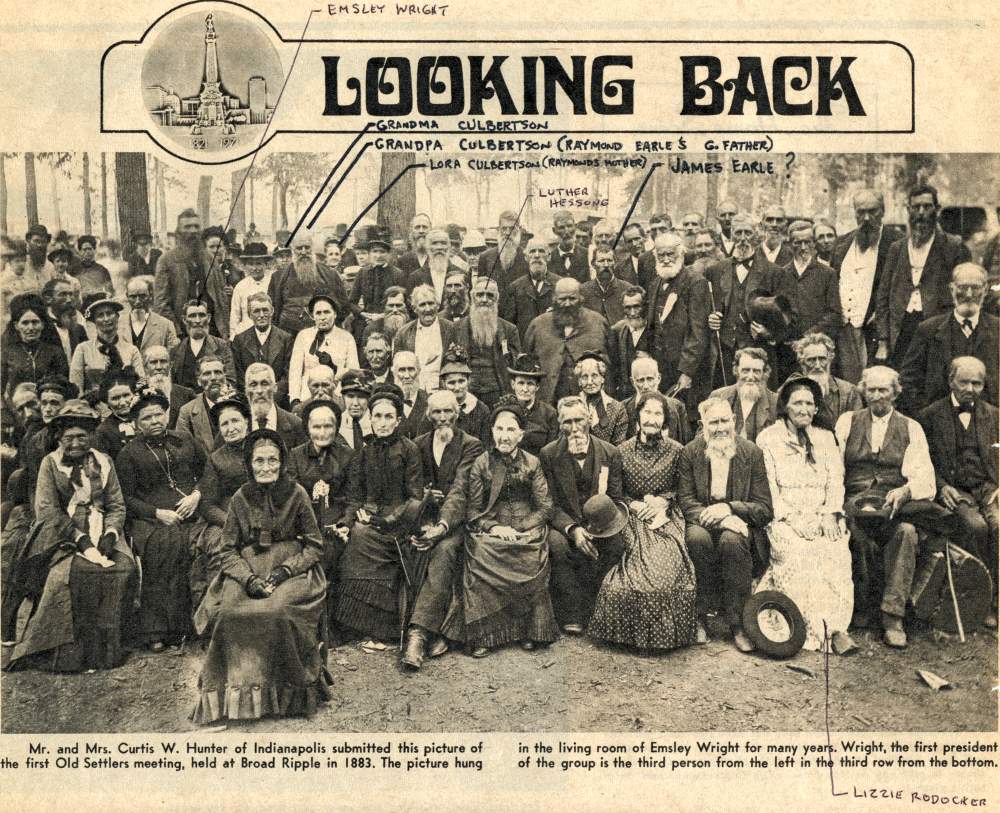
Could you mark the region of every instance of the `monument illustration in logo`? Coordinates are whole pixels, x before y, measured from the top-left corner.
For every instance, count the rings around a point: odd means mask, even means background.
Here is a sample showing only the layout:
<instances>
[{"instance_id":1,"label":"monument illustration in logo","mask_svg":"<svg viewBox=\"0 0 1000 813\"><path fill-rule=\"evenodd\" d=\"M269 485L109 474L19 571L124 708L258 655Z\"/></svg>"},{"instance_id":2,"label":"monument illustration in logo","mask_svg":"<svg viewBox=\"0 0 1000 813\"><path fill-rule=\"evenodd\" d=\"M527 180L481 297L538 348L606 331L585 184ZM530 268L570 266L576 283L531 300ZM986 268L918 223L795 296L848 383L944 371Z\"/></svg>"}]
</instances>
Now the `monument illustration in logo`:
<instances>
[{"instance_id":1,"label":"monument illustration in logo","mask_svg":"<svg viewBox=\"0 0 1000 813\"><path fill-rule=\"evenodd\" d=\"M224 12L212 12L205 15L189 15L179 20L162 34L153 45L144 60L142 78L145 106L161 132L174 141L195 150L214 152L254 146L260 141L274 112L274 104L282 79L281 65L276 50L267 37L249 20Z\"/></svg>"}]
</instances>

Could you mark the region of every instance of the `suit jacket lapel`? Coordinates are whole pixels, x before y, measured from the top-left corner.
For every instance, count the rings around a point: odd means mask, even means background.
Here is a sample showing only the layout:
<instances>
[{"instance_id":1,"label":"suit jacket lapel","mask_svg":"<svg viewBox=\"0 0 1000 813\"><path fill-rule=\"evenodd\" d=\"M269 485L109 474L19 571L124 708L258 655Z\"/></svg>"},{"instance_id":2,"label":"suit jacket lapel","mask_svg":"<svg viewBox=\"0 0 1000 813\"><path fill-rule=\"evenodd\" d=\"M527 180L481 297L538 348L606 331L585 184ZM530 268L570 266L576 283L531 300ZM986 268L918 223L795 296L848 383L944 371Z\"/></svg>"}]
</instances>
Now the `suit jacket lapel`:
<instances>
[{"instance_id":1,"label":"suit jacket lapel","mask_svg":"<svg viewBox=\"0 0 1000 813\"><path fill-rule=\"evenodd\" d=\"M741 491L737 494L737 489L739 485L748 483L748 478L745 474L746 464L745 456L742 450L737 447L737 451L730 463L727 485L727 498L731 500L740 500L744 499L746 495Z\"/></svg>"},{"instance_id":2,"label":"suit jacket lapel","mask_svg":"<svg viewBox=\"0 0 1000 813\"><path fill-rule=\"evenodd\" d=\"M582 505L576 484L576 470L577 464L568 450L568 445L564 439L560 439L560 452L555 459L559 469L558 474L569 504L570 513L575 517L582 517Z\"/></svg>"},{"instance_id":3,"label":"suit jacket lapel","mask_svg":"<svg viewBox=\"0 0 1000 813\"><path fill-rule=\"evenodd\" d=\"M703 495L703 502L707 504L711 501L711 476L709 467L709 463L705 455L705 444L702 443L695 454L693 463L696 488L696 494Z\"/></svg>"}]
</instances>

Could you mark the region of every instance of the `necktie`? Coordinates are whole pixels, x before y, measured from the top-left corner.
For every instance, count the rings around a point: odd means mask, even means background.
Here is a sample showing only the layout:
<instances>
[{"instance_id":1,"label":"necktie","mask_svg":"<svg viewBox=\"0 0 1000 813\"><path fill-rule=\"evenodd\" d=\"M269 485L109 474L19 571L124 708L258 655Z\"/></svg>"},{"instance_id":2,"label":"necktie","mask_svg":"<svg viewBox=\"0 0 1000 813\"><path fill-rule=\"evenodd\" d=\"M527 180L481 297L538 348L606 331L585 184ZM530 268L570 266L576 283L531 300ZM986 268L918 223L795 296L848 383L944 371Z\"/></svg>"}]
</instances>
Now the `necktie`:
<instances>
[{"instance_id":1,"label":"necktie","mask_svg":"<svg viewBox=\"0 0 1000 813\"><path fill-rule=\"evenodd\" d=\"M970 336L974 329L972 321L967 318L962 321L962 330L967 339Z\"/></svg>"},{"instance_id":2,"label":"necktie","mask_svg":"<svg viewBox=\"0 0 1000 813\"><path fill-rule=\"evenodd\" d=\"M354 420L352 425L353 433L353 449L359 450L363 444L363 436L358 422Z\"/></svg>"},{"instance_id":3,"label":"necktie","mask_svg":"<svg viewBox=\"0 0 1000 813\"><path fill-rule=\"evenodd\" d=\"M116 340L106 342L98 336L98 351L107 358L107 369L119 369L123 367L123 362L117 347Z\"/></svg>"},{"instance_id":4,"label":"necktie","mask_svg":"<svg viewBox=\"0 0 1000 813\"><path fill-rule=\"evenodd\" d=\"M258 430L266 428L267 420L265 417L259 417L256 419L257 425Z\"/></svg>"},{"instance_id":5,"label":"necktie","mask_svg":"<svg viewBox=\"0 0 1000 813\"><path fill-rule=\"evenodd\" d=\"M959 414L963 413L972 414L974 409L974 405L969 403L960 403L956 409Z\"/></svg>"},{"instance_id":6,"label":"necktie","mask_svg":"<svg viewBox=\"0 0 1000 813\"><path fill-rule=\"evenodd\" d=\"M586 458L586 451L581 453L572 453L572 457L578 462L583 462Z\"/></svg>"}]
</instances>

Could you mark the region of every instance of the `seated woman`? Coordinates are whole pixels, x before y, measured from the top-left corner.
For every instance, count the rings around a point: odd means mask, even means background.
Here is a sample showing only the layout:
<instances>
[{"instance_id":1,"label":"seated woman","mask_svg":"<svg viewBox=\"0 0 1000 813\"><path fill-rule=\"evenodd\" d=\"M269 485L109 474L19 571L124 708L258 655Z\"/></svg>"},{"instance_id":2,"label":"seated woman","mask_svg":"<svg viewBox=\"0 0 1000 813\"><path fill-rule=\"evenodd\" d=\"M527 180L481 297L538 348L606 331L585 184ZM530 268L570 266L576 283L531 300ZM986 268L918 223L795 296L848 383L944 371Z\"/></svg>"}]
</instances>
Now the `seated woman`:
<instances>
[{"instance_id":1,"label":"seated woman","mask_svg":"<svg viewBox=\"0 0 1000 813\"><path fill-rule=\"evenodd\" d=\"M210 421L223 443L208 456L198 488L202 495L197 510L206 523L196 540L191 571L191 607L197 608L209 583L218 571L218 563L209 560L208 550L218 550L218 539L226 520L230 499L247 480L242 448L250 425L250 408L240 395L217 401L210 409Z\"/></svg>"},{"instance_id":2,"label":"seated woman","mask_svg":"<svg viewBox=\"0 0 1000 813\"><path fill-rule=\"evenodd\" d=\"M248 480L232 498L217 549L211 552L221 566L195 616L196 632L212 636L199 680L200 697L190 719L202 725L220 719L257 719L268 715L281 716L308 715L315 711L318 702L329 698L327 686L333 681L326 670L319 635L327 587L321 563L322 539L305 490L286 475L287 453L281 437L270 429L255 430L244 443L244 461Z\"/></svg>"},{"instance_id":3,"label":"seated woman","mask_svg":"<svg viewBox=\"0 0 1000 813\"><path fill-rule=\"evenodd\" d=\"M849 535L842 513L844 502L844 470L841 455L832 432L815 424L814 420L822 404L822 391L818 382L802 377L793 377L780 388L777 405L778 421L758 434L756 442L763 452L775 515L766 530L770 544L770 562L757 590L779 590L794 601L806 622L806 649L820 650L824 641L824 623L835 653L844 655L857 649L847 630L852 617L854 592Z\"/></svg>"},{"instance_id":4,"label":"seated woman","mask_svg":"<svg viewBox=\"0 0 1000 813\"><path fill-rule=\"evenodd\" d=\"M554 508L538 458L519 448L526 422L523 408L514 397L504 396L492 411L491 423L494 449L479 456L472 465L469 482L469 519L461 586L442 628L443 636L464 642L473 657L484 657L493 649L517 640L528 651L540 643L551 643L559 636L549 593L548 524Z\"/></svg>"},{"instance_id":5,"label":"seated woman","mask_svg":"<svg viewBox=\"0 0 1000 813\"><path fill-rule=\"evenodd\" d=\"M111 668L120 665L126 657L122 644L122 619L132 603L136 566L124 538L125 504L111 458L92 448L93 433L99 421L98 413L84 401L76 399L66 402L49 426L59 447L42 459L35 494L35 524L16 550L10 583L4 585L3 610L3 645L12 645L11 666L34 666L55 671L76 671ZM20 639L14 645L19 607L28 596L37 602Z\"/></svg>"},{"instance_id":6,"label":"seated woman","mask_svg":"<svg viewBox=\"0 0 1000 813\"><path fill-rule=\"evenodd\" d=\"M131 413L138 434L119 453L115 463L127 507L133 544L142 564L139 636L153 652L163 651L166 643L176 644L191 632L191 603L189 583L193 542L201 530L202 519L196 514L201 494L196 487L202 468L203 460L194 440L187 433L168 430L169 402L158 390L146 389L139 394Z\"/></svg>"},{"instance_id":7,"label":"seated woman","mask_svg":"<svg viewBox=\"0 0 1000 813\"><path fill-rule=\"evenodd\" d=\"M638 434L619 445L623 467L623 491L630 502L628 522L623 530L624 552L620 561L606 574L598 595L587 633L595 637L644 650L667 650L692 644L696 637L695 599L695 572L685 544L685 520L674 499L678 474L678 459L683 446L665 435L669 406L664 396L654 390L640 395L637 404Z\"/></svg>"},{"instance_id":8,"label":"seated woman","mask_svg":"<svg viewBox=\"0 0 1000 813\"><path fill-rule=\"evenodd\" d=\"M112 369L105 376L99 387L99 402L107 405L110 413L101 423L96 430L94 444L96 448L106 454L114 460L122 449L136 434L131 415L131 409L137 387L137 379L132 369Z\"/></svg>"}]
</instances>

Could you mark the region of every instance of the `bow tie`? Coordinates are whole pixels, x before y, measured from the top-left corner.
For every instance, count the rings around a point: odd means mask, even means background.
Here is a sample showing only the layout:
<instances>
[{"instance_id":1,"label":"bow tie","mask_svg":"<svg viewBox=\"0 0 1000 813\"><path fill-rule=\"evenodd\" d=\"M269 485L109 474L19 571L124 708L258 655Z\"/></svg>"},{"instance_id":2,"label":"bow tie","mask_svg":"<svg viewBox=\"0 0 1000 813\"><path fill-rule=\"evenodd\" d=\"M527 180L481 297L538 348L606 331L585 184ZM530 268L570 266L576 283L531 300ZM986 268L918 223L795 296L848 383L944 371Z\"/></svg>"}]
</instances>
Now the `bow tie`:
<instances>
[{"instance_id":1,"label":"bow tie","mask_svg":"<svg viewBox=\"0 0 1000 813\"><path fill-rule=\"evenodd\" d=\"M972 414L974 410L974 404L964 403L960 403L956 408L957 413L963 413Z\"/></svg>"},{"instance_id":2,"label":"bow tie","mask_svg":"<svg viewBox=\"0 0 1000 813\"><path fill-rule=\"evenodd\" d=\"M587 456L587 452L581 452L579 453L571 453L574 459L579 462L585 460Z\"/></svg>"}]
</instances>

